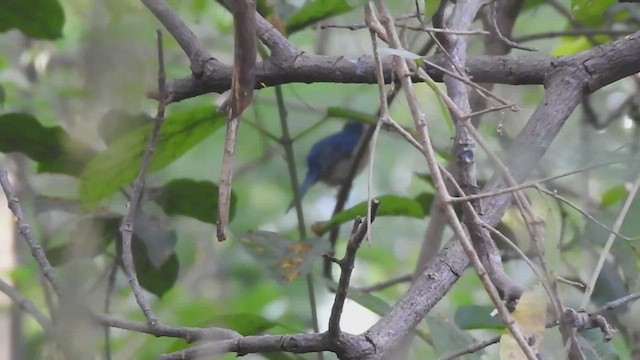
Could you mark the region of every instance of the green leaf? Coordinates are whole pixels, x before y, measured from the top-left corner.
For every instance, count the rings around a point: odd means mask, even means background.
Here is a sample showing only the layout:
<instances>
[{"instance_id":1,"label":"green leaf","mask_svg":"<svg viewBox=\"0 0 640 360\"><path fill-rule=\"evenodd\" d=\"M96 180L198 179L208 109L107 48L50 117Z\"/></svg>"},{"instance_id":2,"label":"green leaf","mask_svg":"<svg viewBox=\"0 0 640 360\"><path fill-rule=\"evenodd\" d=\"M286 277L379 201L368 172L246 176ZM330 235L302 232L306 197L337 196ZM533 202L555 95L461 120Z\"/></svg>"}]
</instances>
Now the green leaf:
<instances>
[{"instance_id":1,"label":"green leaf","mask_svg":"<svg viewBox=\"0 0 640 360\"><path fill-rule=\"evenodd\" d=\"M175 179L166 184L162 187L150 189L150 196L164 211L167 215L172 216L181 215L191 217L206 223L214 224L217 218L218 186L210 181L198 181L190 179ZM232 192L230 210L230 219L233 219L235 211L235 206L237 198L234 192Z\"/></svg>"},{"instance_id":2,"label":"green leaf","mask_svg":"<svg viewBox=\"0 0 640 360\"><path fill-rule=\"evenodd\" d=\"M95 156L95 151L85 144L71 139L65 130L60 127L44 127L31 115L23 113L11 113L0 116L0 151L5 153L14 151L21 152L38 163L38 172L58 173L78 176L87 162Z\"/></svg>"},{"instance_id":3,"label":"green leaf","mask_svg":"<svg viewBox=\"0 0 640 360\"><path fill-rule=\"evenodd\" d=\"M526 11L527 10L536 8L542 5L547 3L546 0L525 0L522 9L522 11Z\"/></svg>"},{"instance_id":4,"label":"green leaf","mask_svg":"<svg viewBox=\"0 0 640 360\"><path fill-rule=\"evenodd\" d=\"M566 36L561 38L561 41L552 49L551 54L553 56L564 56L573 54L588 50L593 47L592 43L584 36L577 37L573 36ZM610 37L606 35L598 35L591 37L598 43L605 43L610 41Z\"/></svg>"},{"instance_id":5,"label":"green leaf","mask_svg":"<svg viewBox=\"0 0 640 360\"><path fill-rule=\"evenodd\" d=\"M629 358L630 353L625 354L625 356L619 351L615 349L612 342L604 342L602 332L598 328L581 331L578 336L578 343L585 355L585 358L589 360L596 359L614 359ZM613 337L615 339L621 337Z\"/></svg>"},{"instance_id":6,"label":"green leaf","mask_svg":"<svg viewBox=\"0 0 640 360\"><path fill-rule=\"evenodd\" d=\"M494 308L493 306L463 305L456 309L454 317L455 324L460 328L464 330L487 329L504 329L505 327L501 320L498 316L492 318L490 315Z\"/></svg>"},{"instance_id":7,"label":"green leaf","mask_svg":"<svg viewBox=\"0 0 640 360\"><path fill-rule=\"evenodd\" d=\"M175 246L177 242L177 234L175 230L167 227L168 222L164 215L157 217L153 217L145 213L139 212L136 218L134 230L134 236L143 242L147 250L146 255L150 262L158 269L174 252Z\"/></svg>"},{"instance_id":8,"label":"green leaf","mask_svg":"<svg viewBox=\"0 0 640 360\"><path fill-rule=\"evenodd\" d=\"M52 266L59 266L64 264L71 260L80 258L87 259L93 258L103 253L109 244L119 236L119 227L121 220L121 216L107 218L85 218L79 221L69 236L69 240L66 244L53 247L46 250L46 254Z\"/></svg>"},{"instance_id":9,"label":"green leaf","mask_svg":"<svg viewBox=\"0 0 640 360\"><path fill-rule=\"evenodd\" d=\"M119 109L112 109L107 112L100 120L98 124L98 131L102 139L108 144L109 144L118 138L135 129L149 124L153 121L152 117L145 113L132 114Z\"/></svg>"},{"instance_id":10,"label":"green leaf","mask_svg":"<svg viewBox=\"0 0 640 360\"><path fill-rule=\"evenodd\" d=\"M137 276L141 286L148 291L160 297L173 287L178 277L179 267L178 259L176 253L171 253L163 263L159 266L155 266L149 256L144 242L134 235L132 241L132 246L133 258Z\"/></svg>"},{"instance_id":11,"label":"green leaf","mask_svg":"<svg viewBox=\"0 0 640 360\"><path fill-rule=\"evenodd\" d=\"M423 0L424 4L424 19L428 20L431 19L439 7L442 0Z\"/></svg>"},{"instance_id":12,"label":"green leaf","mask_svg":"<svg viewBox=\"0 0 640 360\"><path fill-rule=\"evenodd\" d=\"M290 282L300 276L305 275L311 270L313 262L324 253L328 251L329 247L328 242L322 239L315 239L303 242L296 242L284 237L278 233L266 231L254 231L239 235L239 240L244 249L252 256L257 263L267 270L269 275L278 282L282 284Z\"/></svg>"},{"instance_id":13,"label":"green leaf","mask_svg":"<svg viewBox=\"0 0 640 360\"><path fill-rule=\"evenodd\" d=\"M626 198L628 194L628 190L622 185L618 185L610 188L602 195L600 203L601 207L606 208L613 205Z\"/></svg>"},{"instance_id":14,"label":"green leaf","mask_svg":"<svg viewBox=\"0 0 640 360\"><path fill-rule=\"evenodd\" d=\"M324 19L345 13L362 6L368 2L368 0L317 0L306 3L307 4L289 18L286 25L286 29L288 34L298 31L308 26L316 23Z\"/></svg>"},{"instance_id":15,"label":"green leaf","mask_svg":"<svg viewBox=\"0 0 640 360\"><path fill-rule=\"evenodd\" d=\"M376 124L377 120L377 117L371 114L358 111L346 108L338 107L328 107L326 113L327 117L332 117L344 119L349 120L353 120L365 123L366 124Z\"/></svg>"},{"instance_id":16,"label":"green leaf","mask_svg":"<svg viewBox=\"0 0 640 360\"><path fill-rule=\"evenodd\" d=\"M380 201L380 205L377 212L377 216L399 216L422 219L428 215L432 203L435 198L435 194L424 193L414 198L405 197L396 195L385 195L374 197ZM316 223L312 225L312 230L319 236L325 233L336 226L353 220L359 216L366 216L367 212L367 202L364 201L352 207L344 210L333 216L330 220Z\"/></svg>"},{"instance_id":17,"label":"green leaf","mask_svg":"<svg viewBox=\"0 0 640 360\"><path fill-rule=\"evenodd\" d=\"M468 333L461 330L456 324L441 316L427 315L426 320L433 340L433 344L438 355L442 356L455 351L466 348L475 343L474 338ZM474 359L481 360L484 351L480 351L465 355L464 359Z\"/></svg>"},{"instance_id":18,"label":"green leaf","mask_svg":"<svg viewBox=\"0 0 640 360\"><path fill-rule=\"evenodd\" d=\"M81 176L80 195L81 203L87 210L97 206L99 202L123 186L132 182L137 175L143 155L147 146L152 124L134 130L113 142L106 151L96 156L88 165ZM157 147L149 168L148 173L157 171L169 165L224 125L225 115L218 112L213 106L207 106L172 115L166 118L161 130Z\"/></svg>"},{"instance_id":19,"label":"green leaf","mask_svg":"<svg viewBox=\"0 0 640 360\"><path fill-rule=\"evenodd\" d=\"M57 0L4 0L0 2L0 33L14 28L19 30L29 37L37 39L55 39L62 36L62 30L65 20L63 9Z\"/></svg>"},{"instance_id":20,"label":"green leaf","mask_svg":"<svg viewBox=\"0 0 640 360\"><path fill-rule=\"evenodd\" d=\"M551 56L564 56L573 54L581 52L587 50L591 48L591 44L586 37L583 36L579 37L562 37L560 41L551 51Z\"/></svg>"},{"instance_id":21,"label":"green leaf","mask_svg":"<svg viewBox=\"0 0 640 360\"><path fill-rule=\"evenodd\" d=\"M577 21L587 26L598 26L603 24L605 11L611 6L618 2L615 0L571 0L571 11Z\"/></svg>"},{"instance_id":22,"label":"green leaf","mask_svg":"<svg viewBox=\"0 0 640 360\"><path fill-rule=\"evenodd\" d=\"M347 297L367 309L373 312L378 315L383 316L392 308L387 302L380 298L376 296L369 293L358 290L350 287L347 293ZM338 285L335 281L325 278L324 281L326 282L327 286L332 292L336 291Z\"/></svg>"}]
</instances>

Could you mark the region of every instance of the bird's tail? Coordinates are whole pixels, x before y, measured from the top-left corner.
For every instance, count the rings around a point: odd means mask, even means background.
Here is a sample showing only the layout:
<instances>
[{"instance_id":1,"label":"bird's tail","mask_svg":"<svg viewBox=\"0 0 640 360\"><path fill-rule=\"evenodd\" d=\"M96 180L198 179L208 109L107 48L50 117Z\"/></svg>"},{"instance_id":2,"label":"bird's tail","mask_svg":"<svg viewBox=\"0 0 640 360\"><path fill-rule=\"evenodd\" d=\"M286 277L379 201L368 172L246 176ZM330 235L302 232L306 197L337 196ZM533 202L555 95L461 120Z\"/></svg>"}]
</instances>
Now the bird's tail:
<instances>
[{"instance_id":1,"label":"bird's tail","mask_svg":"<svg viewBox=\"0 0 640 360\"><path fill-rule=\"evenodd\" d=\"M308 173L305 179L298 189L299 198L302 199L305 194L310 187L317 181L317 176L311 173ZM295 197L291 202L287 209L285 213L287 213L294 207L295 203Z\"/></svg>"}]
</instances>

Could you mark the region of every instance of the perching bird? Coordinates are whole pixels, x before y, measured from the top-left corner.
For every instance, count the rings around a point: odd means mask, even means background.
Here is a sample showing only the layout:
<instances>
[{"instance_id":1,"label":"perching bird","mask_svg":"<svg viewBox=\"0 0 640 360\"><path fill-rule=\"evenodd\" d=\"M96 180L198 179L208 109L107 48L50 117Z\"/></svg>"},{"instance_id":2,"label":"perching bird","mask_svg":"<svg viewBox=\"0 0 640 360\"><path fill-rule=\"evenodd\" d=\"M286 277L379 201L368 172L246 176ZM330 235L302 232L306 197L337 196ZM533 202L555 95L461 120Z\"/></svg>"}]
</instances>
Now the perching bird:
<instances>
[{"instance_id":1,"label":"perching bird","mask_svg":"<svg viewBox=\"0 0 640 360\"><path fill-rule=\"evenodd\" d=\"M306 176L298 191L301 199L309 188L317 182L320 181L332 186L340 185L347 177L353 164L356 149L364 131L364 124L359 122L351 121L346 123L340 132L330 135L322 139L313 145L307 157L307 164L308 168ZM363 168L366 161L361 161L357 170L358 174ZM293 207L295 199L290 205L287 211Z\"/></svg>"}]
</instances>

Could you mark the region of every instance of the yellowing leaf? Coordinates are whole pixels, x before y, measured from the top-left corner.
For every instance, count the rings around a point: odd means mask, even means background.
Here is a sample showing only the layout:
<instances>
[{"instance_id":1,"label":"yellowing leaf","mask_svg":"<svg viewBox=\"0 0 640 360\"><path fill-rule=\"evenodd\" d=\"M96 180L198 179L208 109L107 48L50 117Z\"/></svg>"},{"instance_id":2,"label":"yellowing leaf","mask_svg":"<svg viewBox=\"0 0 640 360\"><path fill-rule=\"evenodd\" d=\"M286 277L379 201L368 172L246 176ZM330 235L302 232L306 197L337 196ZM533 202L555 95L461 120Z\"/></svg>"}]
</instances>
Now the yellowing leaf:
<instances>
[{"instance_id":1,"label":"yellowing leaf","mask_svg":"<svg viewBox=\"0 0 640 360\"><path fill-rule=\"evenodd\" d=\"M525 292L520 299L512 315L514 319L525 336L529 337L533 335L541 335L545 328L546 302L545 290L539 284L537 287L530 291Z\"/></svg>"},{"instance_id":2,"label":"yellowing leaf","mask_svg":"<svg viewBox=\"0 0 640 360\"><path fill-rule=\"evenodd\" d=\"M296 242L274 232L264 231L255 231L245 233L240 235L239 240L244 249L254 258L258 264L265 268L270 276L281 284L289 283L297 278L310 272L314 261L324 253L329 250L328 242L321 239L315 239L304 242Z\"/></svg>"},{"instance_id":3,"label":"yellowing leaf","mask_svg":"<svg viewBox=\"0 0 640 360\"><path fill-rule=\"evenodd\" d=\"M516 324L535 353L537 353L542 339L545 328L546 320L546 296L543 287L539 285L532 290L525 292L521 297L516 308L512 314ZM526 359L525 355L511 334L506 329L505 332L501 337L499 355L501 360L515 360Z\"/></svg>"}]
</instances>

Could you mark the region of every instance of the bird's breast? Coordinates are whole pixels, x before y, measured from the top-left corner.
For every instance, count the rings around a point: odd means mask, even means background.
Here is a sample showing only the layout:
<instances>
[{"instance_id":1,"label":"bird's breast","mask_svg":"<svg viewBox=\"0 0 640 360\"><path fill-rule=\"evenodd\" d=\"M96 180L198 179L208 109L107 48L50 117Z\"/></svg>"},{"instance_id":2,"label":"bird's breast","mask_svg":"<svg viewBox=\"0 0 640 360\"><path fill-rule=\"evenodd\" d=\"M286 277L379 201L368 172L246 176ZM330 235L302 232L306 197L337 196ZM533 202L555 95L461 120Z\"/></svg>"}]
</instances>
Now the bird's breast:
<instances>
[{"instance_id":1,"label":"bird's breast","mask_svg":"<svg viewBox=\"0 0 640 360\"><path fill-rule=\"evenodd\" d=\"M349 158L343 159L339 161L325 174L318 179L328 185L333 186L337 186L343 183L349 175L354 164L355 153ZM360 162L356 171L356 175L361 173L368 161L370 153L368 148L367 151Z\"/></svg>"}]
</instances>

